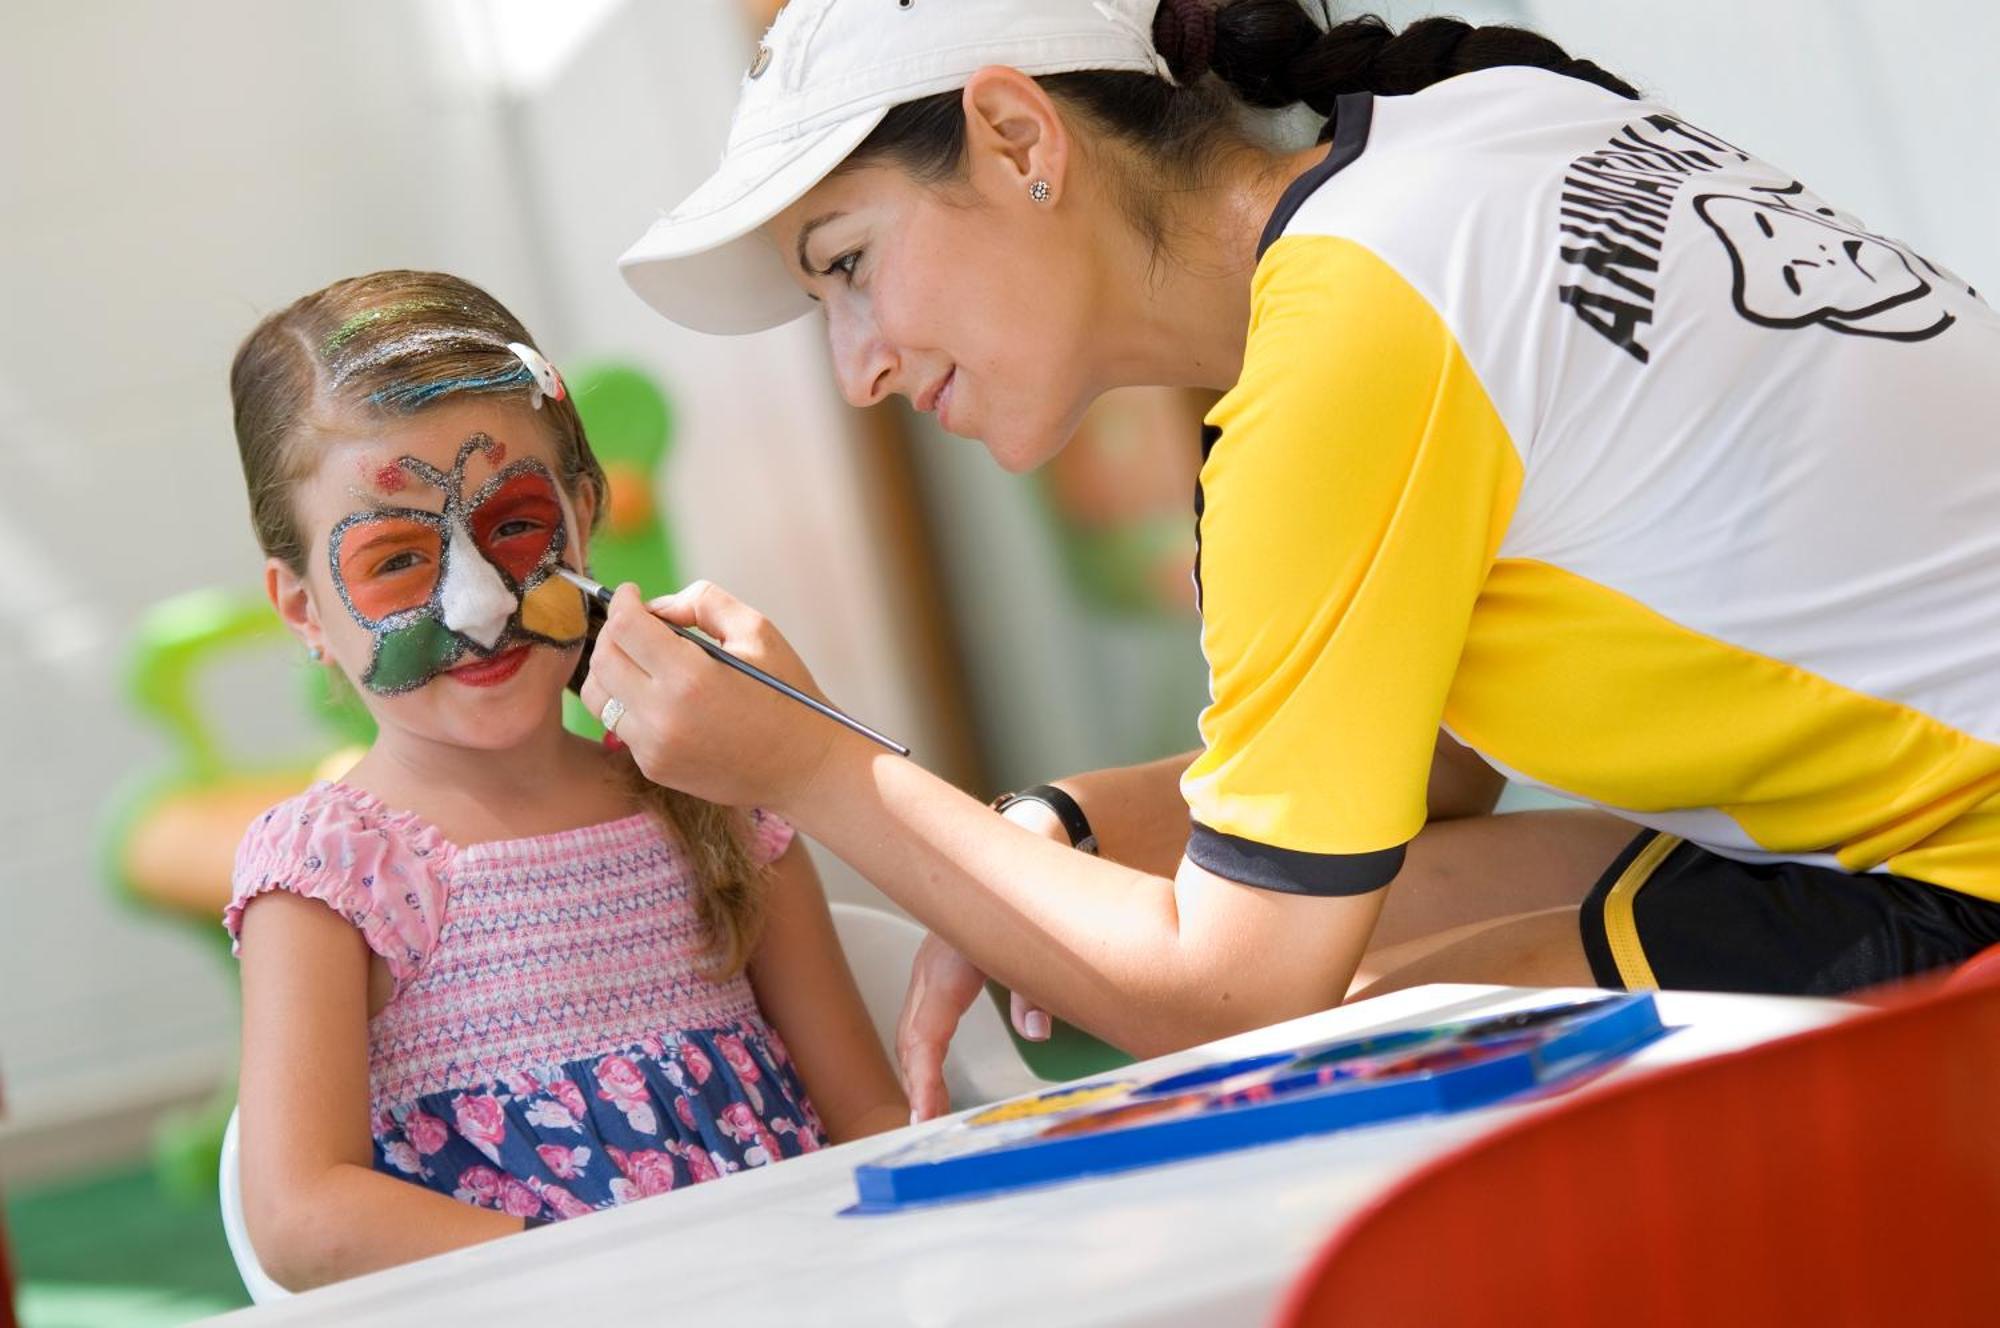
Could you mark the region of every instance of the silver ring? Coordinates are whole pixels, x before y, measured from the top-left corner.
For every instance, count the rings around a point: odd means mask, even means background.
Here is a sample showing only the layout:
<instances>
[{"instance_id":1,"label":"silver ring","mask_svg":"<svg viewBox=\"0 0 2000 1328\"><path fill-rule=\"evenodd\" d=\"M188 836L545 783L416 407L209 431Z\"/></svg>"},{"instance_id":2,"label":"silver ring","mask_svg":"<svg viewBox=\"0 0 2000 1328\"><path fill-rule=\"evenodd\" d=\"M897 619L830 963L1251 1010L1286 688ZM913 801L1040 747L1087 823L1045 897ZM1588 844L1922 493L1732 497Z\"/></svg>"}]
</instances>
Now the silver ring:
<instances>
[{"instance_id":1,"label":"silver ring","mask_svg":"<svg viewBox=\"0 0 2000 1328\"><path fill-rule=\"evenodd\" d=\"M613 696L607 700L600 715L600 722L607 732L615 733L618 724L625 715L627 708L623 702Z\"/></svg>"}]
</instances>

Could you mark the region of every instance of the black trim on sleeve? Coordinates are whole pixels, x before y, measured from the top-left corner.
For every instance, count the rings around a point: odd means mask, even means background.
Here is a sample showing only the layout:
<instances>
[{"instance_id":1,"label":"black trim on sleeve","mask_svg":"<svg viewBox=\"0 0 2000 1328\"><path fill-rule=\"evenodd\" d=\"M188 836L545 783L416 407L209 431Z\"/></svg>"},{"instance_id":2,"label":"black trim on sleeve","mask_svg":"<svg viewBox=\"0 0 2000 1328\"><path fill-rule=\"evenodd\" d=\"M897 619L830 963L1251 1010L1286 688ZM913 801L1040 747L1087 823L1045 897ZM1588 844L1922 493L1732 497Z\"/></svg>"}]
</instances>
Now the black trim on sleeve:
<instances>
[{"instance_id":1,"label":"black trim on sleeve","mask_svg":"<svg viewBox=\"0 0 2000 1328\"><path fill-rule=\"evenodd\" d=\"M1197 617L1201 614L1203 599L1202 570L1202 522L1206 506L1205 493L1198 473L1196 481L1193 506L1195 522L1195 553L1192 572ZM1201 434L1201 461L1204 468L1215 444L1220 440L1221 432L1219 428L1204 424Z\"/></svg>"},{"instance_id":2,"label":"black trim on sleeve","mask_svg":"<svg viewBox=\"0 0 2000 1328\"><path fill-rule=\"evenodd\" d=\"M1325 157L1297 178L1286 188L1263 231L1257 249L1258 259L1280 237L1299 208L1325 182L1359 157L1366 146L1371 125L1373 93L1357 92L1337 96L1335 114L1331 122L1334 131L1331 145Z\"/></svg>"},{"instance_id":3,"label":"black trim on sleeve","mask_svg":"<svg viewBox=\"0 0 2000 1328\"><path fill-rule=\"evenodd\" d=\"M1242 884L1283 893L1324 897L1366 894L1389 884L1396 877L1404 860L1406 845L1361 854L1318 854L1282 849L1213 830L1196 822L1185 850L1189 860L1211 873Z\"/></svg>"}]
</instances>

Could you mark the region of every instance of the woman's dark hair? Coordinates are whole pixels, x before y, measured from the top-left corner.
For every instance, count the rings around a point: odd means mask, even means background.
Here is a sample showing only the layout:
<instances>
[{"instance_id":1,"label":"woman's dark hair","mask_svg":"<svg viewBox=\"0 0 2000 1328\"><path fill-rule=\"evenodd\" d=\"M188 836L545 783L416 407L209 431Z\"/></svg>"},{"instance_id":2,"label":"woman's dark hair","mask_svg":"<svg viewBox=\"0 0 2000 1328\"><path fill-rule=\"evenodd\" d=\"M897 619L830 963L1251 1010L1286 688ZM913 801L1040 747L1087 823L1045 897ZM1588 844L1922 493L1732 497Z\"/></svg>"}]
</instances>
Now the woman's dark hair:
<instances>
[{"instance_id":1,"label":"woman's dark hair","mask_svg":"<svg viewBox=\"0 0 2000 1328\"><path fill-rule=\"evenodd\" d=\"M1393 31L1381 18L1366 15L1324 28L1295 0L1161 0L1153 25L1154 44L1174 75L1174 82L1141 72L1093 71L1045 76L1038 80L1051 97L1076 110L1102 132L1137 151L1150 169L1118 184L1125 209L1143 236L1159 248L1167 236L1166 192L1203 186L1219 156L1249 141L1238 112L1242 105L1278 109L1304 104L1322 116L1332 116L1338 96L1348 93L1410 94L1462 73L1506 65L1547 69L1636 99L1634 88L1587 60L1571 58L1557 43L1526 29L1503 25L1474 26L1456 18L1432 17ZM943 184L960 176L964 149L962 94L954 90L895 107L840 169L891 163L924 183Z\"/></svg>"}]
</instances>

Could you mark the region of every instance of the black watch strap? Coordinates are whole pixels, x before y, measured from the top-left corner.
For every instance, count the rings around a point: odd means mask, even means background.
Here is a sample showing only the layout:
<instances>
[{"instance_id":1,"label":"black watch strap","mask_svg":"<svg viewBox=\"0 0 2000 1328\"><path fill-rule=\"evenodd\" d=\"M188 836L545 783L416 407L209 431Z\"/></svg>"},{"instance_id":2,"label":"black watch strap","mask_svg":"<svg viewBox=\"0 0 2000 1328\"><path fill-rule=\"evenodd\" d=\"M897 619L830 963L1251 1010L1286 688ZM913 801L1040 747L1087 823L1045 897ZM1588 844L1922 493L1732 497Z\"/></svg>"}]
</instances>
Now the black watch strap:
<instances>
[{"instance_id":1,"label":"black watch strap","mask_svg":"<svg viewBox=\"0 0 2000 1328\"><path fill-rule=\"evenodd\" d=\"M1053 785L1042 784L999 796L991 805L996 811L1003 812L1017 802L1032 801L1046 806L1057 817L1074 848L1095 855L1098 849L1096 836L1082 808L1070 794Z\"/></svg>"}]
</instances>

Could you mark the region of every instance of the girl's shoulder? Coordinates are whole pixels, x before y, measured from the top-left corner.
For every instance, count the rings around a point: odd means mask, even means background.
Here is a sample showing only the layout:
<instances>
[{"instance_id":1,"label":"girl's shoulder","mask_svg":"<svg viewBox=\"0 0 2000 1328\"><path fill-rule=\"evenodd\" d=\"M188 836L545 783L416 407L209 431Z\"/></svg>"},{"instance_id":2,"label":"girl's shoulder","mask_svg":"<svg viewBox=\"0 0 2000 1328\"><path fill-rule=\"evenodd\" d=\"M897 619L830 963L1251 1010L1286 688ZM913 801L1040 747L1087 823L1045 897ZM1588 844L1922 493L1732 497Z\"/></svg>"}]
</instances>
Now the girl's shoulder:
<instances>
[{"instance_id":1,"label":"girl's shoulder","mask_svg":"<svg viewBox=\"0 0 2000 1328\"><path fill-rule=\"evenodd\" d=\"M435 944L441 925L453 846L433 827L415 815L390 808L372 795L339 782L321 781L266 812L249 826L238 848L232 882L232 898L222 921L239 953L242 916L250 900L277 889L322 902L360 930L372 950L383 958L399 986L420 966Z\"/></svg>"}]
</instances>

